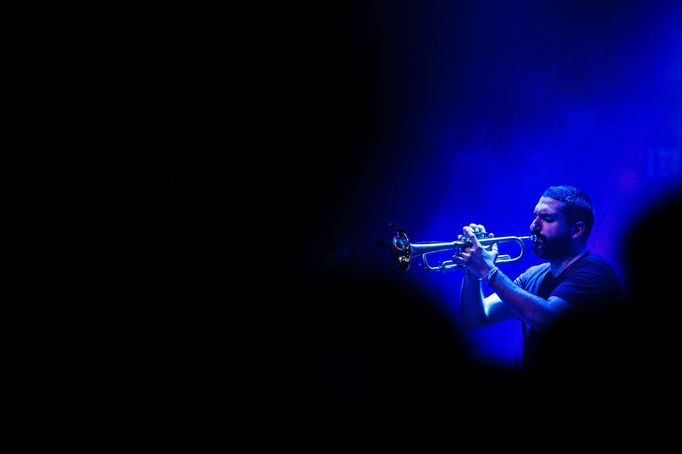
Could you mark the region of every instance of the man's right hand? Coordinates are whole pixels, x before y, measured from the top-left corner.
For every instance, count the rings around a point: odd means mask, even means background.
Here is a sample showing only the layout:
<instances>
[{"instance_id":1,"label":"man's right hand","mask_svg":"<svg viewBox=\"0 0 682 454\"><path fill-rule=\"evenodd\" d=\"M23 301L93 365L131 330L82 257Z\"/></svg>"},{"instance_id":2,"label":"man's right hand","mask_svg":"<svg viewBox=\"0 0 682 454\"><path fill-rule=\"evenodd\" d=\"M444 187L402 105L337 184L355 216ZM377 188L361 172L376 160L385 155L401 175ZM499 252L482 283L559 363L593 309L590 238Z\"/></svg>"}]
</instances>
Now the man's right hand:
<instances>
[{"instance_id":1,"label":"man's right hand","mask_svg":"<svg viewBox=\"0 0 682 454\"><path fill-rule=\"evenodd\" d=\"M487 248L480 243L479 239L490 238L494 237L493 233L487 234L484 225L474 223L463 227L463 235L458 236L458 241L465 241L471 244L464 247L453 256L453 261L460 264L475 275L479 277L485 276L495 265L495 260L498 254L497 244L493 244L491 248Z\"/></svg>"}]
</instances>

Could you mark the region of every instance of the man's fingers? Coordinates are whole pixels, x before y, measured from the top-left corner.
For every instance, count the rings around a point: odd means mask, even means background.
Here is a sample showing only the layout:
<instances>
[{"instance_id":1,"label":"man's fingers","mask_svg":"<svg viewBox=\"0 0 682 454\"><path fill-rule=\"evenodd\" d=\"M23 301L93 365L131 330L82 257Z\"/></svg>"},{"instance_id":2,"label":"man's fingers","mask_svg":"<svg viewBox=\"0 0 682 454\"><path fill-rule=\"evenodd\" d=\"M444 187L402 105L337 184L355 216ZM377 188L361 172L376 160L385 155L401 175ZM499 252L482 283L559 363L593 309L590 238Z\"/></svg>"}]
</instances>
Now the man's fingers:
<instances>
[{"instance_id":1,"label":"man's fingers","mask_svg":"<svg viewBox=\"0 0 682 454\"><path fill-rule=\"evenodd\" d=\"M479 234L483 233L484 234L486 233L486 229L485 228L482 224L470 223L469 226L473 231L475 234Z\"/></svg>"},{"instance_id":2,"label":"man's fingers","mask_svg":"<svg viewBox=\"0 0 682 454\"><path fill-rule=\"evenodd\" d=\"M475 233L473 228L470 226L465 226L463 229L465 233L468 237L469 239L472 243L474 248L478 248L482 246L481 245Z\"/></svg>"}]
</instances>

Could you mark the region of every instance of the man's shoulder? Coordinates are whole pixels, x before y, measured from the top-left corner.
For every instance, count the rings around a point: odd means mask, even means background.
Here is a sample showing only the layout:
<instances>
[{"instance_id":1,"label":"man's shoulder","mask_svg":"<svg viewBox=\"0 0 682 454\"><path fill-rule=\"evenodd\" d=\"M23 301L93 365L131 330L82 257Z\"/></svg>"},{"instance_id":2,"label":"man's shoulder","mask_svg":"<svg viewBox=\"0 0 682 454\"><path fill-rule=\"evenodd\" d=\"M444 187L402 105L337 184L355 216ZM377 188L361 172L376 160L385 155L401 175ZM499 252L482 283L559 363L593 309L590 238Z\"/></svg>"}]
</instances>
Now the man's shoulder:
<instances>
[{"instance_id":1,"label":"man's shoulder","mask_svg":"<svg viewBox=\"0 0 682 454\"><path fill-rule=\"evenodd\" d=\"M541 264L532 266L527 269L521 274L517 280L524 281L528 281L544 274L549 270L550 264L548 263L543 263Z\"/></svg>"},{"instance_id":2,"label":"man's shoulder","mask_svg":"<svg viewBox=\"0 0 682 454\"><path fill-rule=\"evenodd\" d=\"M549 269L550 265L549 263L540 263L542 264L532 266L527 269L523 274L526 275L533 275L543 273L547 271Z\"/></svg>"}]
</instances>

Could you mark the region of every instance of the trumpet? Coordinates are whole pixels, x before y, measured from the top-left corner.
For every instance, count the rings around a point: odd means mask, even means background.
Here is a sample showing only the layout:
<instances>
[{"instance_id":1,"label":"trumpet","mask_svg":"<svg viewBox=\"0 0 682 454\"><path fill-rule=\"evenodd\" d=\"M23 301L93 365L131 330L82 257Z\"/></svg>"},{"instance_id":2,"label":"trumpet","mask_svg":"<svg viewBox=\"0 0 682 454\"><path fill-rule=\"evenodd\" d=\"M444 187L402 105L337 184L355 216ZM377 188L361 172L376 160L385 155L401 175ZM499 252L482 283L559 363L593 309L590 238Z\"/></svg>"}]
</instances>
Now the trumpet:
<instances>
[{"instance_id":1,"label":"trumpet","mask_svg":"<svg viewBox=\"0 0 682 454\"><path fill-rule=\"evenodd\" d=\"M444 242L412 243L403 230L399 230L392 238L392 253L394 261L399 271L407 271L414 257L421 256L423 263L425 269L430 272L435 271L446 271L457 268L462 266L451 260L442 261L438 266L433 266L428 263L427 255L432 253L450 250L457 250L472 246L472 244L468 239L464 240ZM486 233L476 235L480 244L486 247L494 244L503 243L515 243L519 246L520 250L517 256L512 257L506 254L498 256L495 263L500 264L515 262L521 259L525 253L525 246L524 241L534 241L536 235L526 236L509 236L488 238Z\"/></svg>"}]
</instances>

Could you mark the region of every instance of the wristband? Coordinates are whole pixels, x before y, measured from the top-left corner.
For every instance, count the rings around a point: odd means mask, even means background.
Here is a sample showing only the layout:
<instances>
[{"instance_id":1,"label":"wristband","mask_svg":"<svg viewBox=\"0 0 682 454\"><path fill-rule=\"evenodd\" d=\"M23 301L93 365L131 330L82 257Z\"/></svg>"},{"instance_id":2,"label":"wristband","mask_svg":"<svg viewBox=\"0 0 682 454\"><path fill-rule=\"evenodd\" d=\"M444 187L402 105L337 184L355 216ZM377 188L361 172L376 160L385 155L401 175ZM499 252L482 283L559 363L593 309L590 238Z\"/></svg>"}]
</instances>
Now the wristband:
<instances>
[{"instance_id":1,"label":"wristband","mask_svg":"<svg viewBox=\"0 0 682 454\"><path fill-rule=\"evenodd\" d=\"M495 266L496 267L491 268L488 272L484 277L483 279L488 285L490 281L495 275L499 269L499 268Z\"/></svg>"}]
</instances>

